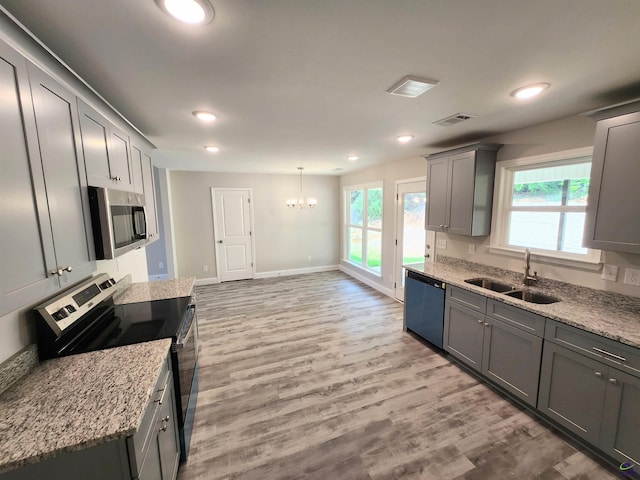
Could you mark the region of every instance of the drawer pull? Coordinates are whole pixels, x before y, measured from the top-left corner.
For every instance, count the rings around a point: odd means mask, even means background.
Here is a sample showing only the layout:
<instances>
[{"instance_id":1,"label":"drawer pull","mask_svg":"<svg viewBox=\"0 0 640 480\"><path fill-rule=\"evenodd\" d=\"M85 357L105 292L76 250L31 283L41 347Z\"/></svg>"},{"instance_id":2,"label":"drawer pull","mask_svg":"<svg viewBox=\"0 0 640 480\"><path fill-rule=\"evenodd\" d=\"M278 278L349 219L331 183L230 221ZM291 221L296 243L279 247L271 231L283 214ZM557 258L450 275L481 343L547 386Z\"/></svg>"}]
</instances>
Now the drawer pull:
<instances>
[{"instance_id":1,"label":"drawer pull","mask_svg":"<svg viewBox=\"0 0 640 480\"><path fill-rule=\"evenodd\" d=\"M479 319L478 322L480 324L484 323L483 322L483 320Z\"/></svg>"},{"instance_id":2,"label":"drawer pull","mask_svg":"<svg viewBox=\"0 0 640 480\"><path fill-rule=\"evenodd\" d=\"M609 383L613 384L617 384L617 380L614 378L609 378Z\"/></svg>"},{"instance_id":3,"label":"drawer pull","mask_svg":"<svg viewBox=\"0 0 640 480\"><path fill-rule=\"evenodd\" d=\"M596 377L600 378L604 377L603 376L602 372L596 371L594 373Z\"/></svg>"},{"instance_id":4,"label":"drawer pull","mask_svg":"<svg viewBox=\"0 0 640 480\"><path fill-rule=\"evenodd\" d=\"M605 350L601 349L597 347L592 347L593 350L597 352L614 358L623 362L627 360L623 357L616 355Z\"/></svg>"},{"instance_id":5,"label":"drawer pull","mask_svg":"<svg viewBox=\"0 0 640 480\"><path fill-rule=\"evenodd\" d=\"M488 326L486 327L490 326L490 323L486 322L485 321L484 326Z\"/></svg>"}]
</instances>

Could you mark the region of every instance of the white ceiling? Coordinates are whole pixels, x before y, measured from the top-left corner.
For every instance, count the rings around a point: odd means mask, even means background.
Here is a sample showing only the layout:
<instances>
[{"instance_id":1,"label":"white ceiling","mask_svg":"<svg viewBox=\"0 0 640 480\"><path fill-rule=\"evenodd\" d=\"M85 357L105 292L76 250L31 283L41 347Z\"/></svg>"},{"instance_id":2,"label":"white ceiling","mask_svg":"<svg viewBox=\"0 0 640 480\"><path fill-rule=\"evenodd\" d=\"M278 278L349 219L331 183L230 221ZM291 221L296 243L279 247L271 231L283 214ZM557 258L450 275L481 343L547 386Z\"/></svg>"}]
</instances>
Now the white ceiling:
<instances>
[{"instance_id":1,"label":"white ceiling","mask_svg":"<svg viewBox=\"0 0 640 480\"><path fill-rule=\"evenodd\" d=\"M153 0L0 0L5 7L159 147L153 162L168 168L233 172L297 173L296 167L305 166L305 174L339 174L377 164L434 152L498 133L640 97L640 1L629 0L212 0L216 16L211 24L196 27L180 24L160 11ZM440 84L415 100L386 94L386 89L408 74L440 80ZM516 87L535 82L549 82L553 86L537 99L520 103L508 95ZM431 123L458 112L479 116L446 129ZM212 124L199 123L190 113L197 109L217 112L221 118ZM406 146L396 143L396 135L415 134L415 139ZM202 146L219 145L221 152L210 155ZM355 164L346 160L347 154L361 157Z\"/></svg>"}]
</instances>

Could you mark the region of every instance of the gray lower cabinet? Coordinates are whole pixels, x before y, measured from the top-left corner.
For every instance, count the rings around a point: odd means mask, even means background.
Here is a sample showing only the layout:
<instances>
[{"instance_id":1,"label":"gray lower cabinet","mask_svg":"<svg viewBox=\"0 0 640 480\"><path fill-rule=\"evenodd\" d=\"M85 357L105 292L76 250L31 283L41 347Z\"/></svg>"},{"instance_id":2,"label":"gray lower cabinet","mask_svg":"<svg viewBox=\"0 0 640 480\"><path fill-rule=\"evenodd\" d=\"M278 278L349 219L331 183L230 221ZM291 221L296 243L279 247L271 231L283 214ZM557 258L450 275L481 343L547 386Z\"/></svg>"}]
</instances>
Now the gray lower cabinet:
<instances>
[{"instance_id":1,"label":"gray lower cabinet","mask_svg":"<svg viewBox=\"0 0 640 480\"><path fill-rule=\"evenodd\" d=\"M593 116L598 119L594 141L588 204L586 214L583 245L591 248L640 254L640 217L636 208L640 201L640 192L636 187L640 181L640 162L637 155L640 150L640 101L630 104L598 112Z\"/></svg>"},{"instance_id":2,"label":"gray lower cabinet","mask_svg":"<svg viewBox=\"0 0 640 480\"><path fill-rule=\"evenodd\" d=\"M490 233L496 153L501 144L477 144L470 146L426 156L427 162L427 196L426 229L470 236L488 235Z\"/></svg>"},{"instance_id":3,"label":"gray lower cabinet","mask_svg":"<svg viewBox=\"0 0 640 480\"><path fill-rule=\"evenodd\" d=\"M55 480L91 479L96 480L176 480L179 461L179 443L174 390L170 358L167 358L154 389L138 430L133 436L114 440L87 448L53 457L0 475L1 480L30 480L44 478Z\"/></svg>"},{"instance_id":4,"label":"gray lower cabinet","mask_svg":"<svg viewBox=\"0 0 640 480\"><path fill-rule=\"evenodd\" d=\"M538 405L539 410L558 423L620 462L630 461L640 464L640 383L640 379L597 360L550 341L545 341Z\"/></svg>"},{"instance_id":5,"label":"gray lower cabinet","mask_svg":"<svg viewBox=\"0 0 640 480\"><path fill-rule=\"evenodd\" d=\"M537 401L540 366L545 318L522 310L455 287L449 287L447 291L447 300L445 308L444 349L448 352L515 396L535 407Z\"/></svg>"}]
</instances>

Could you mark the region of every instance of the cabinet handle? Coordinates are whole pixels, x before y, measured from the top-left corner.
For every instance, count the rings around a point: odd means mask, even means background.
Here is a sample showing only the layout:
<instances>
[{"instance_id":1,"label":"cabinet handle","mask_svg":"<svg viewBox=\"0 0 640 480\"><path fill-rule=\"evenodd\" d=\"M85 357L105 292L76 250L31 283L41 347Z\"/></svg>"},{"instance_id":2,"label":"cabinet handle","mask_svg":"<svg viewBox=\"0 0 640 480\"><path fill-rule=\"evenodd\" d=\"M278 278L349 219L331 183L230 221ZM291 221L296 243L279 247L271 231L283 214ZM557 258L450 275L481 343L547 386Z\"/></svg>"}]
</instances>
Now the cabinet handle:
<instances>
[{"instance_id":1,"label":"cabinet handle","mask_svg":"<svg viewBox=\"0 0 640 480\"><path fill-rule=\"evenodd\" d=\"M50 271L51 275L55 275L62 276L64 271L61 267L59 267L55 270Z\"/></svg>"},{"instance_id":2,"label":"cabinet handle","mask_svg":"<svg viewBox=\"0 0 640 480\"><path fill-rule=\"evenodd\" d=\"M165 432L166 432L167 428L167 424L165 422L162 427L161 426L160 431Z\"/></svg>"},{"instance_id":3,"label":"cabinet handle","mask_svg":"<svg viewBox=\"0 0 640 480\"><path fill-rule=\"evenodd\" d=\"M592 347L593 350L600 353L614 358L623 362L626 361L626 358L613 354L607 351L596 347Z\"/></svg>"},{"instance_id":4,"label":"cabinet handle","mask_svg":"<svg viewBox=\"0 0 640 480\"><path fill-rule=\"evenodd\" d=\"M613 384L617 384L617 379L613 378L609 378L609 383Z\"/></svg>"},{"instance_id":5,"label":"cabinet handle","mask_svg":"<svg viewBox=\"0 0 640 480\"><path fill-rule=\"evenodd\" d=\"M601 372L597 371L594 372L594 373L596 377L601 378L602 378L603 374Z\"/></svg>"},{"instance_id":6,"label":"cabinet handle","mask_svg":"<svg viewBox=\"0 0 640 480\"><path fill-rule=\"evenodd\" d=\"M478 323L481 324L483 323L483 320L477 320Z\"/></svg>"},{"instance_id":7,"label":"cabinet handle","mask_svg":"<svg viewBox=\"0 0 640 480\"><path fill-rule=\"evenodd\" d=\"M485 321L484 326L488 327L489 325L490 327L490 323L486 322Z\"/></svg>"},{"instance_id":8,"label":"cabinet handle","mask_svg":"<svg viewBox=\"0 0 640 480\"><path fill-rule=\"evenodd\" d=\"M73 269L72 266L68 266L62 269L67 272L72 272Z\"/></svg>"}]
</instances>

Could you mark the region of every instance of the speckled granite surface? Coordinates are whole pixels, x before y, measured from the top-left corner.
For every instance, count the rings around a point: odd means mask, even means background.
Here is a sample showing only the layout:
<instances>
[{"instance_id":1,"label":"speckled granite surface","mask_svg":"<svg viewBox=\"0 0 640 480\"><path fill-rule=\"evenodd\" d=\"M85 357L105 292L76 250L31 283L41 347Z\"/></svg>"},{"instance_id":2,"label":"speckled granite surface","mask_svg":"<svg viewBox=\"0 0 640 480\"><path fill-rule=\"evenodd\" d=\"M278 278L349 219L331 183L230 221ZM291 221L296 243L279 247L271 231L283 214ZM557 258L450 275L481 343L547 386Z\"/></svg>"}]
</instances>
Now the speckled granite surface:
<instances>
[{"instance_id":1,"label":"speckled granite surface","mask_svg":"<svg viewBox=\"0 0 640 480\"><path fill-rule=\"evenodd\" d=\"M111 440L132 435L138 428L170 346L171 339L161 340L55 359L44 362L0 396L0 473L64 453L78 450Z\"/></svg>"},{"instance_id":2,"label":"speckled granite surface","mask_svg":"<svg viewBox=\"0 0 640 480\"><path fill-rule=\"evenodd\" d=\"M39 363L38 357L37 346L32 344L15 354L0 365L0 394L12 386L16 382L25 375Z\"/></svg>"},{"instance_id":3,"label":"speckled granite surface","mask_svg":"<svg viewBox=\"0 0 640 480\"><path fill-rule=\"evenodd\" d=\"M188 277L179 279L149 282L132 283L121 293L117 293L114 299L114 304L123 304L183 297L190 296L195 284L195 277Z\"/></svg>"},{"instance_id":4,"label":"speckled granite surface","mask_svg":"<svg viewBox=\"0 0 640 480\"><path fill-rule=\"evenodd\" d=\"M617 294L541 278L536 287L526 287L530 290L545 293L562 300L548 305L530 303L466 283L465 279L483 277L492 278L507 283L511 283L519 289L524 288L521 284L521 274L509 271L456 259L445 257L433 263L405 265L406 269L425 274L445 282L521 308L640 349L640 298Z\"/></svg>"}]
</instances>

